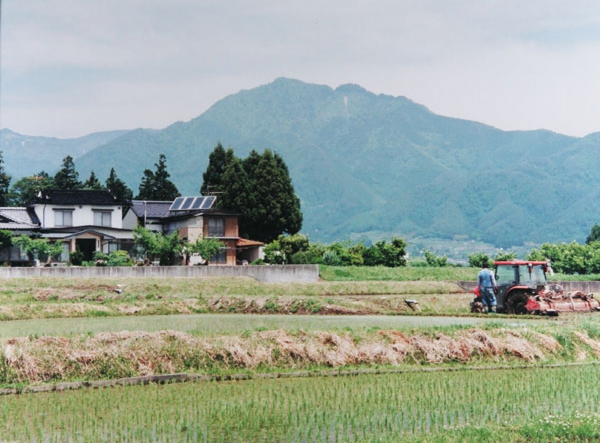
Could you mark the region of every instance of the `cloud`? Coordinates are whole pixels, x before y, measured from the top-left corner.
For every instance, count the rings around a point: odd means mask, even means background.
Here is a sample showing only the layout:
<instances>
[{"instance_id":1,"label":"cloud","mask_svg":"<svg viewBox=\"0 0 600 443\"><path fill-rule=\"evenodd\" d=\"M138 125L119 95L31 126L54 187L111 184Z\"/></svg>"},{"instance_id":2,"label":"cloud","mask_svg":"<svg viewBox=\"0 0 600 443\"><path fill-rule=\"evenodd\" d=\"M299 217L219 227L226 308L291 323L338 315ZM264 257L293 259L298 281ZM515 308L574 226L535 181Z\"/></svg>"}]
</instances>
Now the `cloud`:
<instances>
[{"instance_id":1,"label":"cloud","mask_svg":"<svg viewBox=\"0 0 600 443\"><path fill-rule=\"evenodd\" d=\"M579 136L600 129L591 113L597 113L600 93L595 85L599 67L594 57L600 43L600 4L585 0L474 1L470 0L382 0L281 2L273 0L240 1L193 0L104 0L100 2L82 2L78 0L30 0L4 3L2 35L2 125L21 132L36 135L81 135L93 131L132 127L163 127L177 120L190 120L225 96L284 76L334 87L346 83L356 83L376 93L404 95L442 114L480 121L506 129L531 129L542 127Z\"/></svg>"}]
</instances>

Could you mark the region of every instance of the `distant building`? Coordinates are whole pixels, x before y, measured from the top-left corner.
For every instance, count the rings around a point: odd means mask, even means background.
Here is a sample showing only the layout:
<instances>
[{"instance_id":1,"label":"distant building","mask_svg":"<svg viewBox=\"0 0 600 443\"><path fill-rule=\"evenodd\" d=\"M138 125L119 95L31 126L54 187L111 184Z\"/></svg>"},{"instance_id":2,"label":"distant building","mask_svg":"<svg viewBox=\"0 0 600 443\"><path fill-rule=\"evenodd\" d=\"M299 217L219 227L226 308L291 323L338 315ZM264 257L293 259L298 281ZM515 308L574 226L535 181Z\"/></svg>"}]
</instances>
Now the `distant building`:
<instances>
[{"instance_id":1,"label":"distant building","mask_svg":"<svg viewBox=\"0 0 600 443\"><path fill-rule=\"evenodd\" d=\"M63 250L57 262L68 263L70 252L81 251L86 261L92 260L95 251L111 252L117 250L131 251L133 244L133 229L139 225L156 232L168 234L176 231L180 237L193 242L200 238L215 237L224 243L222 252L210 260L210 264L225 264L232 265L252 262L262 255L262 243L240 238L238 232L238 215L213 208L216 196L180 197L174 201L150 201L134 200L130 202L116 201L109 191L97 190L43 190L27 207L13 208L0 208L0 229L11 231L13 235L37 235L62 244ZM15 265L27 263L28 258L16 247L8 247L0 250L0 261Z\"/></svg>"}]
</instances>

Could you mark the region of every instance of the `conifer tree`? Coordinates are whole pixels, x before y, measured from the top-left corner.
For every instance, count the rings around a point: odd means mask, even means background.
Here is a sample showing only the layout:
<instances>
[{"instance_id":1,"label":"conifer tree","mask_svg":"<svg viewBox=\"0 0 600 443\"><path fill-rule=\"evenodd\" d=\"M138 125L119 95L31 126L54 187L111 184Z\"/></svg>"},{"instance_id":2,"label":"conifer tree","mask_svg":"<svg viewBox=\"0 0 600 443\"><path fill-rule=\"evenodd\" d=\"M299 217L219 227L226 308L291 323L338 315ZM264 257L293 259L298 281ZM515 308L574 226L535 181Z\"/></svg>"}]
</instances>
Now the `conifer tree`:
<instances>
[{"instance_id":1,"label":"conifer tree","mask_svg":"<svg viewBox=\"0 0 600 443\"><path fill-rule=\"evenodd\" d=\"M136 199L145 200L170 201L180 196L180 194L174 183L169 179L170 175L166 168L166 157L164 154L160 154L159 161L155 166L157 171L153 172L148 169L144 170L144 174L139 187L139 193Z\"/></svg>"},{"instance_id":2,"label":"conifer tree","mask_svg":"<svg viewBox=\"0 0 600 443\"><path fill-rule=\"evenodd\" d=\"M6 206L8 202L9 190L10 183L11 179L11 176L7 174L4 167L3 153L4 152L0 151L0 206Z\"/></svg>"},{"instance_id":3,"label":"conifer tree","mask_svg":"<svg viewBox=\"0 0 600 443\"><path fill-rule=\"evenodd\" d=\"M106 181L105 184L106 189L112 194L116 201L123 202L130 201L133 196L132 190L121 179L117 177L116 173L113 166L110 171L109 176Z\"/></svg>"},{"instance_id":4,"label":"conifer tree","mask_svg":"<svg viewBox=\"0 0 600 443\"><path fill-rule=\"evenodd\" d=\"M203 183L200 189L200 193L203 195L216 194L222 192L225 185L224 176L227 167L234 161L235 157L232 148L225 150L219 142L209 156L209 163L206 170L203 174Z\"/></svg>"},{"instance_id":5,"label":"conifer tree","mask_svg":"<svg viewBox=\"0 0 600 443\"><path fill-rule=\"evenodd\" d=\"M83 183L83 189L88 190L101 190L105 189L101 182L99 181L94 172L95 171L91 171L89 178Z\"/></svg>"},{"instance_id":6,"label":"conifer tree","mask_svg":"<svg viewBox=\"0 0 600 443\"><path fill-rule=\"evenodd\" d=\"M81 188L82 184L79 180L79 175L75 168L75 165L72 156L68 156L63 159L62 168L55 174L54 179L54 188L61 190L72 190Z\"/></svg>"},{"instance_id":7,"label":"conifer tree","mask_svg":"<svg viewBox=\"0 0 600 443\"><path fill-rule=\"evenodd\" d=\"M281 157L267 149L261 155L253 149L245 160L241 160L234 156L232 150L225 151L219 144L212 153L201 189L219 190L217 200L219 207L240 214L239 227L241 236L270 243L284 233L293 235L302 228L302 214L300 210L300 202L294 191L288 169Z\"/></svg>"},{"instance_id":8,"label":"conifer tree","mask_svg":"<svg viewBox=\"0 0 600 443\"><path fill-rule=\"evenodd\" d=\"M243 227L251 238L266 242L270 242L278 238L278 236L284 233L292 235L297 233L302 227L302 215L300 211L300 202L294 191L287 167L280 156L267 149L260 157L259 161L253 169L250 181L250 186L253 191L254 204L248 215L247 223Z\"/></svg>"}]
</instances>

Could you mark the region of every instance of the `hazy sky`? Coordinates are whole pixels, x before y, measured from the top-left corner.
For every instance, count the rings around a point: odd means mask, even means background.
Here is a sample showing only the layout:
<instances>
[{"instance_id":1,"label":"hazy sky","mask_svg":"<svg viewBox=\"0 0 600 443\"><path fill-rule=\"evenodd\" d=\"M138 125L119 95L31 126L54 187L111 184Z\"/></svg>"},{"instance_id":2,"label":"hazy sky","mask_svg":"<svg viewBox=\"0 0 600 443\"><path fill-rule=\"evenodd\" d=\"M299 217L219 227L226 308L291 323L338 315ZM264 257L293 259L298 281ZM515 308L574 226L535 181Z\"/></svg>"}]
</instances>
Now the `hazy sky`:
<instances>
[{"instance_id":1,"label":"hazy sky","mask_svg":"<svg viewBox=\"0 0 600 443\"><path fill-rule=\"evenodd\" d=\"M28 135L75 137L98 131L144 127L157 129L198 116L223 97L285 77L335 87L348 83L358 84L371 92L405 96L439 114L483 122L505 130L543 128L570 135L583 136L600 130L600 2L594 0L217 0L3 0L2 5L1 44L1 126Z\"/></svg>"}]
</instances>

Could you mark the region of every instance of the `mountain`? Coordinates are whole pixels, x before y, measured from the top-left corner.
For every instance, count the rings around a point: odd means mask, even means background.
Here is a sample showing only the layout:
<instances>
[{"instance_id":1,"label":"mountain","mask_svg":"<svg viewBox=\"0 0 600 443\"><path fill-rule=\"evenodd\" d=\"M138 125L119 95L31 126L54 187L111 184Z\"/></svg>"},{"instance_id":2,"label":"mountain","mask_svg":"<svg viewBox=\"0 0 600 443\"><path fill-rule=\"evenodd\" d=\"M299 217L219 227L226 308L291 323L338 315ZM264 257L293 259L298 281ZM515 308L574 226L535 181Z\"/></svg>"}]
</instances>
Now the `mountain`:
<instances>
[{"instance_id":1,"label":"mountain","mask_svg":"<svg viewBox=\"0 0 600 443\"><path fill-rule=\"evenodd\" d=\"M106 177L112 166L136 193L145 168L153 169L161 153L167 155L167 167L172 179L184 195L198 194L210 152L218 142L233 149L238 157L244 157L253 149L259 151L270 148L278 152L288 165L295 189L302 202L304 225L302 231L314 241L327 242L350 239L377 240L395 235L414 240L413 248L444 241L453 248L480 242L504 248L547 242L583 241L595 223L600 222L599 195L600 133L581 138L567 136L544 130L530 131L504 131L476 122L440 116L406 98L374 94L356 85L343 85L336 89L280 77L272 83L225 97L200 116L188 122L178 122L162 130L133 130L113 139L102 146L77 156L72 154L81 177L87 177L91 169L101 178ZM453 249L441 251L451 256Z\"/></svg>"},{"instance_id":2,"label":"mountain","mask_svg":"<svg viewBox=\"0 0 600 443\"><path fill-rule=\"evenodd\" d=\"M69 155L76 158L129 132L124 130L94 133L83 137L71 139L60 139L56 138L22 135L3 128L0 132L0 144L7 173L13 177L13 183L20 178L43 171L53 173L59 168L64 158Z\"/></svg>"}]
</instances>

